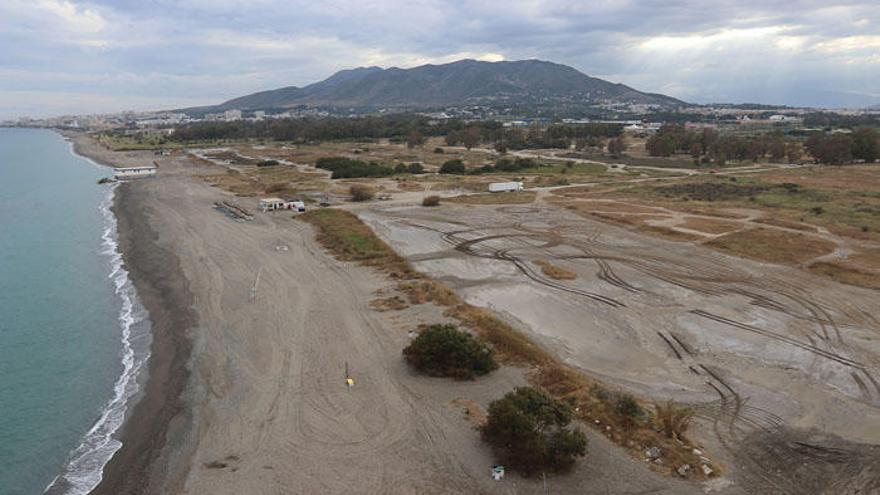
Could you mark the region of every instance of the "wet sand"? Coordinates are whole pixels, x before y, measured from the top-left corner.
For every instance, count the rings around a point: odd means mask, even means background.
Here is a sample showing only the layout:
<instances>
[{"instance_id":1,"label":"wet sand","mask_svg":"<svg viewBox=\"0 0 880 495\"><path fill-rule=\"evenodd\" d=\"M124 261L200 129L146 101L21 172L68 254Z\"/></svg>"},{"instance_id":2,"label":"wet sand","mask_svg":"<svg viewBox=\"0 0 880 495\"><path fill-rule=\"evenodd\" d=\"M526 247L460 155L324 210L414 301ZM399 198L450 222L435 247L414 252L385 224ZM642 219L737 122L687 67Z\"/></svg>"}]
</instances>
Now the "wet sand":
<instances>
[{"instance_id":1,"label":"wet sand","mask_svg":"<svg viewBox=\"0 0 880 495\"><path fill-rule=\"evenodd\" d=\"M168 456L168 435L187 422L188 411L184 404L183 394L189 379L188 363L191 351L191 343L188 333L197 320L187 279L183 275L178 258L172 248L165 243L157 242L160 236L151 224L152 211L143 184L133 182L120 184L115 191L113 210L118 222L119 245L127 269L138 292L139 299L149 313L152 337L147 380L139 400L130 413L120 433L123 445L104 469L102 481L92 494L158 493L153 485L166 474L156 472L161 460ZM64 133L71 139L76 153L110 167L135 166L151 161L145 153L113 153L99 146L96 142L81 134Z\"/></svg>"}]
</instances>

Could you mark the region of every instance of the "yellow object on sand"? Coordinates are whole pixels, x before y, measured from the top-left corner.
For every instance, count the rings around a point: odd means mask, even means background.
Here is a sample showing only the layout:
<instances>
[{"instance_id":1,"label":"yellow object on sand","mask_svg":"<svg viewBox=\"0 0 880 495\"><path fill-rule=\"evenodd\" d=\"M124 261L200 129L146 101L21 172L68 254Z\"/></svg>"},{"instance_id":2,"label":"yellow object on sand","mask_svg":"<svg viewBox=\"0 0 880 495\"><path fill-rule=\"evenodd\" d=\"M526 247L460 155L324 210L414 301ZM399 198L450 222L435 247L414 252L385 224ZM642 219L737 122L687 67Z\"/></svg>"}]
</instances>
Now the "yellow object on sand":
<instances>
[{"instance_id":1,"label":"yellow object on sand","mask_svg":"<svg viewBox=\"0 0 880 495\"><path fill-rule=\"evenodd\" d=\"M346 383L348 387L352 387L354 384L354 380L351 378L347 378L346 381Z\"/></svg>"}]
</instances>

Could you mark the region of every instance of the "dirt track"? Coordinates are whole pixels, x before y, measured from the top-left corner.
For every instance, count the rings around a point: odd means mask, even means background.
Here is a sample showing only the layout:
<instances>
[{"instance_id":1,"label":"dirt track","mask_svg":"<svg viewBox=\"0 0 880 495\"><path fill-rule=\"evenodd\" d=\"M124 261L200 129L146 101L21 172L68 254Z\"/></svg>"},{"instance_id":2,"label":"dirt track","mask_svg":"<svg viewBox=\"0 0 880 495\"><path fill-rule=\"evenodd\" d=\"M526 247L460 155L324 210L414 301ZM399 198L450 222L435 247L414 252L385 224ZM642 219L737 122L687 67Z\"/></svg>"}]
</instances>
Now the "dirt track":
<instances>
[{"instance_id":1,"label":"dirt track","mask_svg":"<svg viewBox=\"0 0 880 495\"><path fill-rule=\"evenodd\" d=\"M490 481L488 474L493 458L453 400L461 398L475 401L483 406L523 382L520 370L506 368L475 382L460 383L416 376L404 365L400 353L416 324L444 321L439 309L427 304L398 312L378 313L368 305L389 282L371 270L333 260L315 244L309 225L293 220L289 213L257 214L252 222L238 222L211 208L215 201L236 202L253 210L254 205L189 177L195 166L184 159L163 159L158 177L131 185L157 238L147 241L174 250L189 284L199 325L189 331L193 339L192 375L176 430L158 464L151 467L150 493L533 493L541 489L541 482L509 476L501 484ZM590 454L570 476L547 479L552 493L701 493L700 487L657 475L600 437L591 434ZM351 390L344 385L346 363L356 384Z\"/></svg>"},{"instance_id":2,"label":"dirt track","mask_svg":"<svg viewBox=\"0 0 880 495\"><path fill-rule=\"evenodd\" d=\"M401 206L375 207L358 212L376 231L418 267L453 286L471 303L490 307L572 364L599 378L660 401L671 398L695 404L703 420L701 436L731 467L731 478L755 493L817 493L857 487L830 484L836 475L854 479L864 494L880 488L875 466L880 460L877 449L856 442L880 443L880 323L877 319L876 293L829 282L794 269L731 258L691 244L662 241L581 217L552 206L469 207L447 206L431 209ZM837 449L838 456L810 472L824 475L798 478L779 466L808 465L821 450ZM579 275L575 281L555 281L542 274L535 260L547 260ZM813 444L811 428L842 437Z\"/></svg>"}]
</instances>

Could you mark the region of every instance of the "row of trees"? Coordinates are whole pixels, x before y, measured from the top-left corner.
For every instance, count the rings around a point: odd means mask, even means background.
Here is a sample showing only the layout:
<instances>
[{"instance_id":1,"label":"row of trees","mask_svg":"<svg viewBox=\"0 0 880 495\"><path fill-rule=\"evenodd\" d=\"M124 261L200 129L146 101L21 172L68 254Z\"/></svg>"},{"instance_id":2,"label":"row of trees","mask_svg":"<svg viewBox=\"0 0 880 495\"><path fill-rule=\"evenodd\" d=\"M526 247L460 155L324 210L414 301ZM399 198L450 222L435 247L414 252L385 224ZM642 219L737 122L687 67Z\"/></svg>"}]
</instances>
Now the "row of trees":
<instances>
[{"instance_id":1,"label":"row of trees","mask_svg":"<svg viewBox=\"0 0 880 495\"><path fill-rule=\"evenodd\" d=\"M820 163L836 165L847 163L857 160L861 160L867 163L874 163L880 156L880 134L874 128L859 128L851 134L813 134L805 141L804 146L813 158Z\"/></svg>"},{"instance_id":2,"label":"row of trees","mask_svg":"<svg viewBox=\"0 0 880 495\"><path fill-rule=\"evenodd\" d=\"M647 140L646 149L650 155L667 157L679 153L688 153L696 160L713 160L719 165L724 165L727 160L756 161L766 158L773 162L796 162L801 161L804 147L817 162L832 164L848 163L854 160L863 160L870 163L880 157L880 138L874 128L859 128L852 135L815 133L808 138L802 147L800 142L787 139L780 133L769 133L757 136L722 135L713 129L707 128L696 131L688 130L681 124L668 124L661 127L657 133Z\"/></svg>"},{"instance_id":3,"label":"row of trees","mask_svg":"<svg viewBox=\"0 0 880 495\"><path fill-rule=\"evenodd\" d=\"M357 140L386 138L405 143L410 148L423 145L428 136L445 136L447 145L471 148L483 144L493 145L500 149L566 148L575 143L585 143L618 136L622 133L622 126L615 124L553 124L548 126L534 125L527 128L513 127L504 127L502 123L495 121L466 122L454 119L439 121L416 115L390 115L346 118L296 119L278 119L252 122L248 121L220 122L199 122L178 127L170 139L176 141L206 141L249 139L264 139L305 143L335 140Z\"/></svg>"}]
</instances>

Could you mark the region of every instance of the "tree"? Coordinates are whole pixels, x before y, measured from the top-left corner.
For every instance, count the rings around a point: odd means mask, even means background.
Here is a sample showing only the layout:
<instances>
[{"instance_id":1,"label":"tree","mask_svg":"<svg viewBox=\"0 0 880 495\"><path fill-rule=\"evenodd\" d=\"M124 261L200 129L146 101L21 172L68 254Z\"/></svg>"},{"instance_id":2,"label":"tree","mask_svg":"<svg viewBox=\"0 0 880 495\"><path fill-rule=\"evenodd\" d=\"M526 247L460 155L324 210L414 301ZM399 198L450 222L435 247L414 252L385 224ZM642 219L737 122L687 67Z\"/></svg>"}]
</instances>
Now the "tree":
<instances>
[{"instance_id":1,"label":"tree","mask_svg":"<svg viewBox=\"0 0 880 495\"><path fill-rule=\"evenodd\" d=\"M458 159L452 159L454 160L449 160L442 164L439 173L444 174L463 174L467 171L465 165L462 160Z\"/></svg>"},{"instance_id":2,"label":"tree","mask_svg":"<svg viewBox=\"0 0 880 495\"><path fill-rule=\"evenodd\" d=\"M785 159L786 155L786 147L785 143L783 139L779 137L775 137L769 142L768 147L771 161L775 163L781 163Z\"/></svg>"},{"instance_id":3,"label":"tree","mask_svg":"<svg viewBox=\"0 0 880 495\"><path fill-rule=\"evenodd\" d=\"M614 157L618 157L624 153L627 146L623 136L618 136L608 141L607 149L610 154Z\"/></svg>"},{"instance_id":4,"label":"tree","mask_svg":"<svg viewBox=\"0 0 880 495\"><path fill-rule=\"evenodd\" d=\"M862 127L853 132L852 137L853 142L852 147L852 154L853 158L863 160L867 163L874 163L880 156L880 135L874 128Z\"/></svg>"},{"instance_id":5,"label":"tree","mask_svg":"<svg viewBox=\"0 0 880 495\"><path fill-rule=\"evenodd\" d=\"M807 139L804 145L816 162L835 165L851 162L853 157L852 153L853 149L853 138L847 135L839 134L814 134Z\"/></svg>"},{"instance_id":6,"label":"tree","mask_svg":"<svg viewBox=\"0 0 880 495\"><path fill-rule=\"evenodd\" d=\"M801 160L803 153L800 145L796 143L789 143L786 147L786 156L789 163L797 163Z\"/></svg>"},{"instance_id":7,"label":"tree","mask_svg":"<svg viewBox=\"0 0 880 495\"><path fill-rule=\"evenodd\" d=\"M417 146L421 146L425 140L424 136L417 130L413 130L408 134L406 143L408 148L412 149Z\"/></svg>"},{"instance_id":8,"label":"tree","mask_svg":"<svg viewBox=\"0 0 880 495\"><path fill-rule=\"evenodd\" d=\"M690 153L695 162L697 162L702 154L703 150L701 143L695 142L690 145Z\"/></svg>"},{"instance_id":9,"label":"tree","mask_svg":"<svg viewBox=\"0 0 880 495\"><path fill-rule=\"evenodd\" d=\"M466 128L462 136L462 144L469 150L478 144L479 144L481 135L480 134L480 128L474 126Z\"/></svg>"},{"instance_id":10,"label":"tree","mask_svg":"<svg viewBox=\"0 0 880 495\"><path fill-rule=\"evenodd\" d=\"M445 136L445 141L447 146L456 146L460 144L462 140L462 133L458 131L451 131Z\"/></svg>"},{"instance_id":11,"label":"tree","mask_svg":"<svg viewBox=\"0 0 880 495\"><path fill-rule=\"evenodd\" d=\"M669 157L676 151L676 141L672 136L658 133L649 138L646 144L646 149L651 156L656 156Z\"/></svg>"},{"instance_id":12,"label":"tree","mask_svg":"<svg viewBox=\"0 0 880 495\"><path fill-rule=\"evenodd\" d=\"M468 333L460 330L453 325L443 325L439 324L430 326L418 335L403 352L406 361L420 371L430 376L441 376L459 379L472 379L478 376L487 374L497 368L492 351ZM423 202L423 206L436 206L439 202L439 196L428 196ZM428 201L434 197L436 201Z\"/></svg>"},{"instance_id":13,"label":"tree","mask_svg":"<svg viewBox=\"0 0 880 495\"><path fill-rule=\"evenodd\" d=\"M489 407L487 422L481 429L483 438L490 444L506 465L527 475L543 470L564 471L571 468L578 457L583 457L586 453L587 440L585 434L578 429L570 430L566 428L572 420L572 412L569 406L536 389L529 387L520 387L491 403Z\"/></svg>"}]
</instances>

